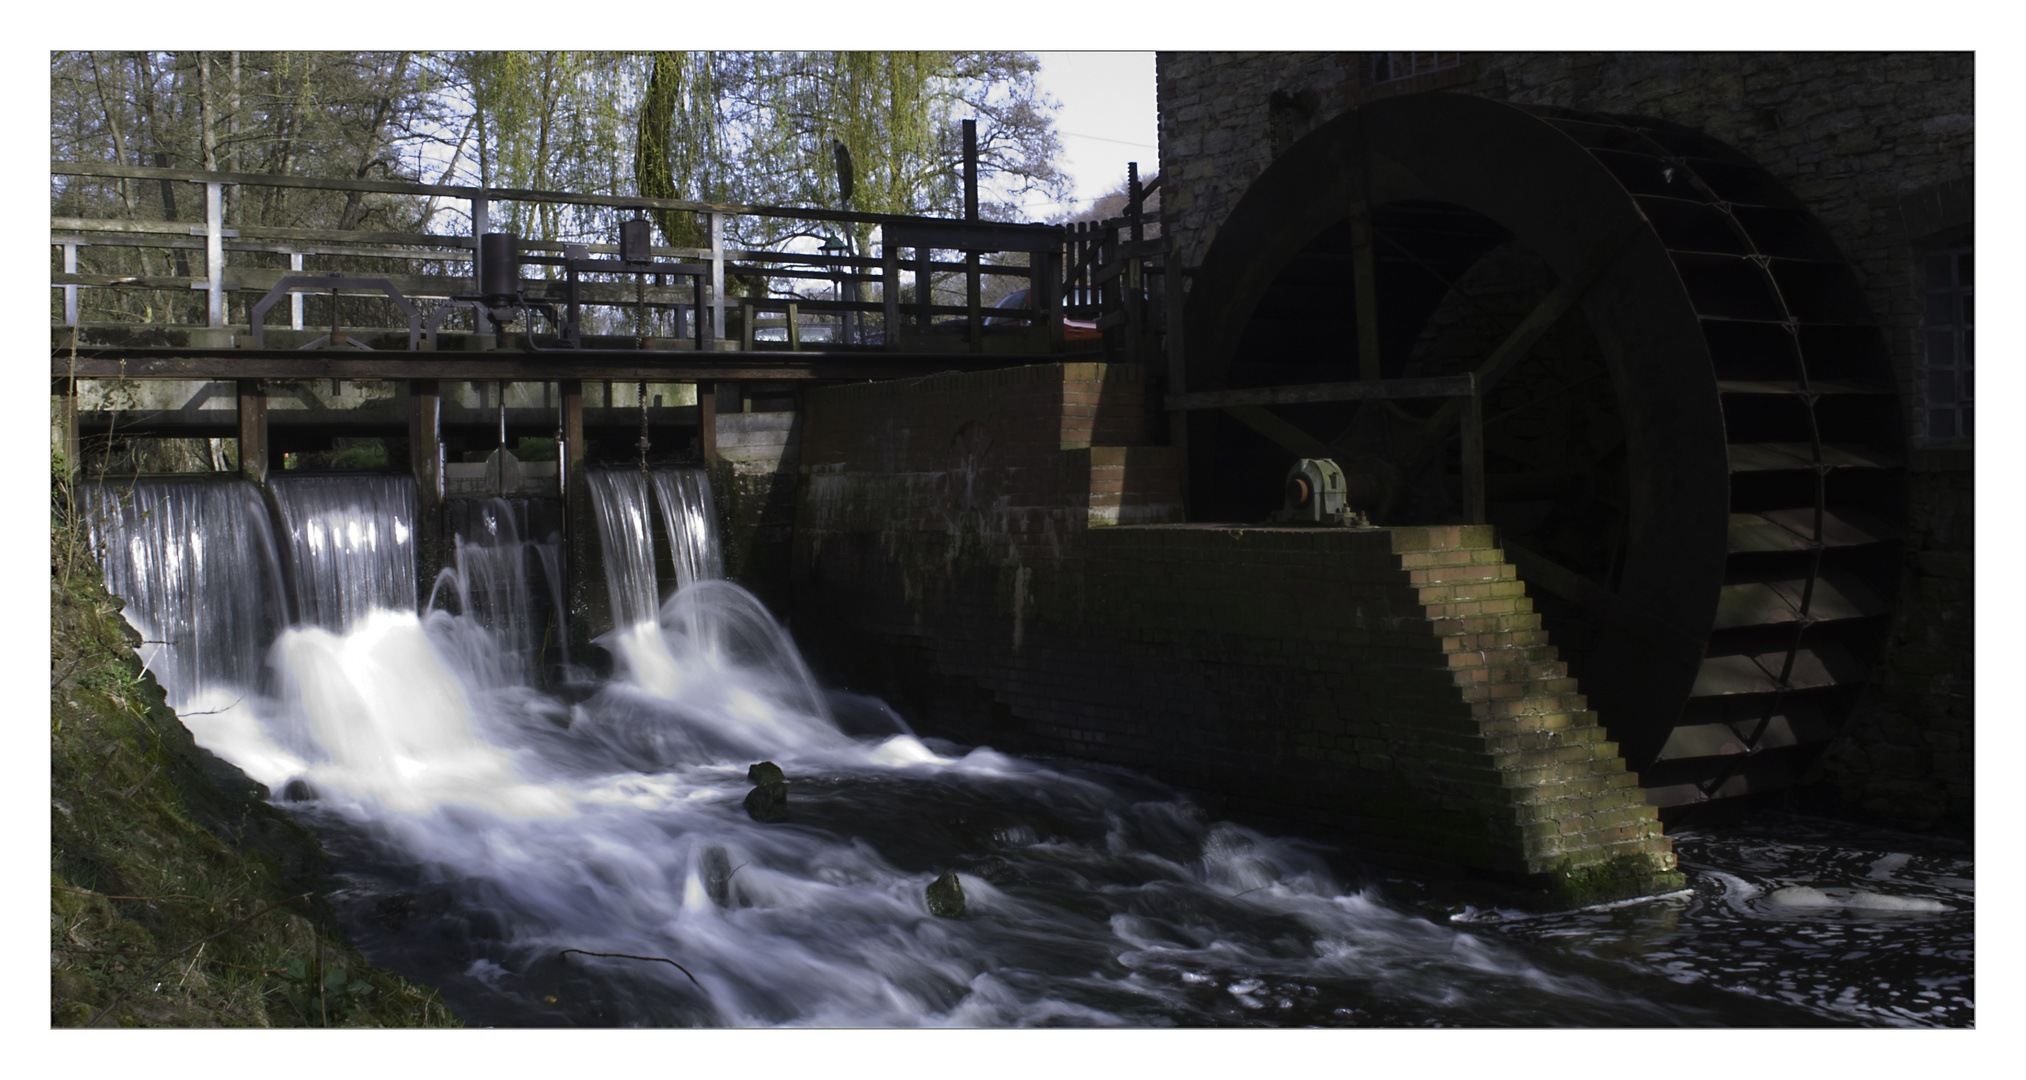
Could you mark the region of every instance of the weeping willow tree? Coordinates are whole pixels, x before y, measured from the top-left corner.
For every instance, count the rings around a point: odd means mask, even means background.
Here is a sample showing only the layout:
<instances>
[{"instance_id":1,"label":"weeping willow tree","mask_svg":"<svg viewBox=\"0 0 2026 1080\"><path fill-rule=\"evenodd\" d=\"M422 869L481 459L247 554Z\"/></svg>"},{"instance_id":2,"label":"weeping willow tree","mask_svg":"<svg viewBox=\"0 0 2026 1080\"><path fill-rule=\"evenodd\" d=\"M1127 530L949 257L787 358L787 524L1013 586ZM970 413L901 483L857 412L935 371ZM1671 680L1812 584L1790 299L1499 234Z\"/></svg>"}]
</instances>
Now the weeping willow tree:
<instances>
[{"instance_id":1,"label":"weeping willow tree","mask_svg":"<svg viewBox=\"0 0 2026 1080\"><path fill-rule=\"evenodd\" d=\"M1033 80L1039 65L1030 54L1006 52L818 52L655 54L651 82L639 113L635 170L641 194L903 214L958 214L962 208L960 120L978 118L982 181L995 196L981 208L986 217L1011 219L1020 200L1037 192L1059 199L1069 183L1052 162L1059 151L1048 104ZM799 223L742 219L732 223L736 243L768 247L801 236L818 236ZM661 230L677 247L698 236L694 215L669 215ZM856 254L869 249L874 226L855 225L842 238ZM839 159L851 161L851 192L848 199L839 181Z\"/></svg>"},{"instance_id":2,"label":"weeping willow tree","mask_svg":"<svg viewBox=\"0 0 2026 1080\"><path fill-rule=\"evenodd\" d=\"M449 66L459 74L473 130L468 152L479 186L567 191L613 195L629 193L630 179L621 172L632 148L641 59L628 53L548 52L470 52L454 54ZM500 206L493 227L543 241L606 239L615 228L615 214L607 208L514 202Z\"/></svg>"}]
</instances>

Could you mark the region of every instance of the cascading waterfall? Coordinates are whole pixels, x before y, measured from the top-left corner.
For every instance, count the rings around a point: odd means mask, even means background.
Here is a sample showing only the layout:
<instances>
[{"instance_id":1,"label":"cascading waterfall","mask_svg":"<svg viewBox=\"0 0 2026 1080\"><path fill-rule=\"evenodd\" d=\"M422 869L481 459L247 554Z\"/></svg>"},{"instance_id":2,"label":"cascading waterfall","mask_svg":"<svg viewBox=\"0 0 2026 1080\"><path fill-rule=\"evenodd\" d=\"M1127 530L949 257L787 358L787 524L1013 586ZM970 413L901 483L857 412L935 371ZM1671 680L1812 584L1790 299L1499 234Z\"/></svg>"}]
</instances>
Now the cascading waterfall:
<instances>
[{"instance_id":1,"label":"cascading waterfall","mask_svg":"<svg viewBox=\"0 0 2026 1080\"><path fill-rule=\"evenodd\" d=\"M280 563L259 489L240 479L178 478L81 487L83 511L93 546L101 552L108 590L127 601L125 616L144 639L138 654L163 688L172 707L181 709L219 689L258 686L266 647L287 623L287 604Z\"/></svg>"},{"instance_id":2,"label":"cascading waterfall","mask_svg":"<svg viewBox=\"0 0 2026 1080\"><path fill-rule=\"evenodd\" d=\"M703 469L676 469L652 473L653 488L663 516L679 589L698 581L723 578L722 557L709 474Z\"/></svg>"},{"instance_id":3,"label":"cascading waterfall","mask_svg":"<svg viewBox=\"0 0 2026 1080\"><path fill-rule=\"evenodd\" d=\"M439 575L426 607L453 606L456 611L486 628L513 662L512 681L534 681L546 643L554 642L565 667L568 662L566 629L560 624L562 611L561 536L553 532L538 542L531 519L531 499L489 499L454 500L447 506L448 530L453 544L451 563ZM544 590L539 594L533 584L538 574Z\"/></svg>"},{"instance_id":4,"label":"cascading waterfall","mask_svg":"<svg viewBox=\"0 0 2026 1080\"><path fill-rule=\"evenodd\" d=\"M1876 857L1820 843L1804 889L1786 888L1763 843L1745 855L1684 847L1698 894L1538 921L1464 911L1473 922L1432 921L1345 880L1346 867L1325 848L1216 820L1175 791L1122 770L1043 764L911 736L871 699L817 689L783 629L737 584L694 576L657 604L647 480L636 473L590 474L620 632L604 641L610 649L654 647L661 667L622 664L621 676L564 700L502 674L513 645L488 623L475 560L465 559L468 603L419 615L399 560L338 560L329 538L384 555L405 507L295 482L278 501L300 548L317 521L326 545L292 564L318 603L276 642L265 695L242 664L242 727L198 739L287 798L321 836L347 883L330 901L368 958L440 988L466 1023L484 1025L1657 1024L1962 1023L1969 1005L1970 864L1938 855ZM258 540L230 541L227 521L261 519L220 496L194 527L206 571L184 585L199 613L257 574ZM105 535L139 554L108 579L126 595L173 590L174 558L132 546L163 518L116 515ZM1890 964L1866 968L1864 988L1818 976L1855 943L1881 955L1964 954L1942 978L1906 979ZM743 811L748 764L774 760L789 776L789 820L765 825ZM930 915L923 887L946 869L958 872L968 906L960 919ZM685 516L707 505L673 484ZM316 575L356 573L385 579L323 583ZM172 654L200 639L170 635ZM221 546L244 565L219 568Z\"/></svg>"},{"instance_id":5,"label":"cascading waterfall","mask_svg":"<svg viewBox=\"0 0 2026 1080\"><path fill-rule=\"evenodd\" d=\"M271 484L296 597L298 621L341 632L376 610L415 610L417 601L414 545L415 495L413 482L399 477L311 476L276 477Z\"/></svg>"}]
</instances>

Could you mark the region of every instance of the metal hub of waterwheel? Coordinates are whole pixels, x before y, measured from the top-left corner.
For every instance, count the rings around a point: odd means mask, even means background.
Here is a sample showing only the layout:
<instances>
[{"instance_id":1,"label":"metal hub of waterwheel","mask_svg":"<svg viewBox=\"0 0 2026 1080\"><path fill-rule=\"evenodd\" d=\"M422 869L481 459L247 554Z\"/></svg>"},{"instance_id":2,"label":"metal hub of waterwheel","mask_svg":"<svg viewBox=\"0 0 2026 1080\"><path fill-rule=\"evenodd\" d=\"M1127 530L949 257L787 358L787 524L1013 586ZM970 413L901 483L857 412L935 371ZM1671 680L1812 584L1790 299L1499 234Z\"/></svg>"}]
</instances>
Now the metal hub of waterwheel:
<instances>
[{"instance_id":1,"label":"metal hub of waterwheel","mask_svg":"<svg viewBox=\"0 0 2026 1080\"><path fill-rule=\"evenodd\" d=\"M1327 122L1271 165L1224 222L1196 274L1187 312L1186 388L1190 392L1475 373L1482 391L1485 514L1525 579L1555 643L1655 803L1668 811L1792 786L1839 729L1886 637L1905 513L1904 440L1885 345L1854 275L1821 225L1774 179L1742 153L1680 125L1431 94L1382 101ZM1381 495L1377 524L1464 520L1457 447L1461 409L1454 399L1305 403L1197 414L1188 429L1192 518L1259 521L1274 507L1290 459L1324 449Z\"/></svg>"}]
</instances>

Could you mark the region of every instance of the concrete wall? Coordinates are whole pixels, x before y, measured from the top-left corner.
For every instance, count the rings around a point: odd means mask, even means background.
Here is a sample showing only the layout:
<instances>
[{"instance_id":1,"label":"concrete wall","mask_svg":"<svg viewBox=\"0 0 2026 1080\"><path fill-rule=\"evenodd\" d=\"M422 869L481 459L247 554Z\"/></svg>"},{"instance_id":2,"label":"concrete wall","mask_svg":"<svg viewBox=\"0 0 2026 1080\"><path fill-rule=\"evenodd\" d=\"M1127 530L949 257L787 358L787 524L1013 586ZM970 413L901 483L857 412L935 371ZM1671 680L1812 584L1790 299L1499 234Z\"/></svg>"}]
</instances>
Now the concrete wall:
<instances>
[{"instance_id":1,"label":"concrete wall","mask_svg":"<svg viewBox=\"0 0 2026 1080\"><path fill-rule=\"evenodd\" d=\"M1973 807L1973 459L1968 439L1926 439L1921 334L1925 252L1967 234L1974 200L1974 63L1972 54L1730 53L1465 53L1433 71L1379 83L1368 53L1160 53L1156 61L1163 179L1173 183L1162 216L1190 266L1200 261L1225 217L1279 152L1319 123L1367 101L1403 93L1446 91L1522 103L1655 117L1696 127L1754 157L1820 218L1856 271L1887 339L1915 447L1910 473L1913 528L1907 544L1907 576L1886 661L1854 717L1849 736L1825 758L1817 797L1899 823L1967 828Z\"/></svg>"},{"instance_id":2,"label":"concrete wall","mask_svg":"<svg viewBox=\"0 0 2026 1080\"><path fill-rule=\"evenodd\" d=\"M1656 815L1561 664L1488 527L1367 530L1179 525L1179 479L1171 448L1135 445L1145 430L1143 372L1132 365L1065 364L817 390L809 393L795 549L794 630L823 675L887 697L921 729L968 742L1124 764L1221 797L1229 807L1326 825L1347 843L1397 864L1484 881L1534 901L1563 902L1652 891L1680 882Z\"/></svg>"}]
</instances>

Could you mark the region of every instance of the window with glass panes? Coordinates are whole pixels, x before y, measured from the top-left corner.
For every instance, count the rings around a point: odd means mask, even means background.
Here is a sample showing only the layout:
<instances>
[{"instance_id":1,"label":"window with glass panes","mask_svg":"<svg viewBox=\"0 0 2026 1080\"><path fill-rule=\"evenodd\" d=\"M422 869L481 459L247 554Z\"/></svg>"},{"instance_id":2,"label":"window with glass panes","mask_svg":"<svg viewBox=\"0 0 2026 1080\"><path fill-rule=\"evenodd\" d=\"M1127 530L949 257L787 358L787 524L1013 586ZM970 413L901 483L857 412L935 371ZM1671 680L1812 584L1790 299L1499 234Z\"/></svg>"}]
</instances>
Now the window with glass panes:
<instances>
[{"instance_id":1,"label":"window with glass panes","mask_svg":"<svg viewBox=\"0 0 2026 1080\"><path fill-rule=\"evenodd\" d=\"M1973 438L1973 249L1963 246L1929 254L1927 262L1926 303L1924 320L1926 436L1934 440Z\"/></svg>"}]
</instances>

